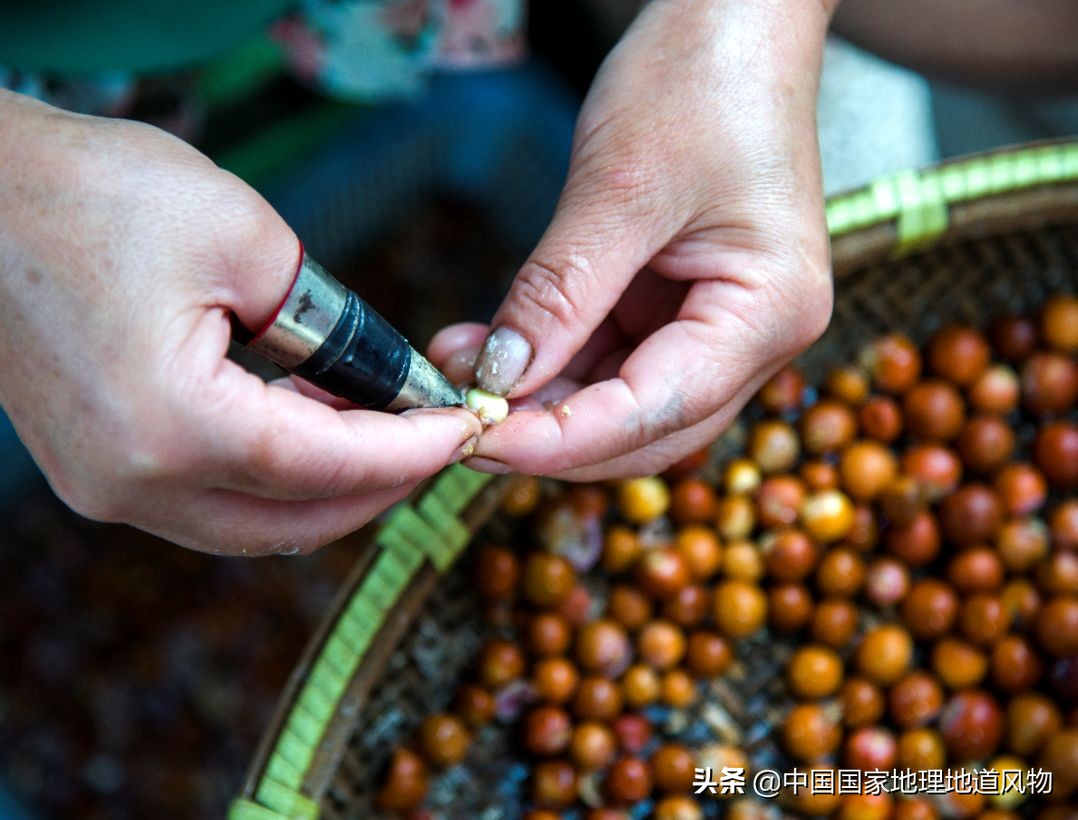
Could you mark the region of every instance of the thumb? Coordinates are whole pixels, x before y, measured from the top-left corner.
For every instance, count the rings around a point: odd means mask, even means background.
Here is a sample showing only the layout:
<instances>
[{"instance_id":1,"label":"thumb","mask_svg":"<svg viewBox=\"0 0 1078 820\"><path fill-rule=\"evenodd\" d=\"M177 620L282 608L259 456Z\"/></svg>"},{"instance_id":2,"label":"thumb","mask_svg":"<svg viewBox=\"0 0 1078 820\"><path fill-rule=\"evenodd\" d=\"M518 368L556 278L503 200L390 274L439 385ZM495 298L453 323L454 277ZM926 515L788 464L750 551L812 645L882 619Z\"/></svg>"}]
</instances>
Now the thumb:
<instances>
[{"instance_id":1,"label":"thumb","mask_svg":"<svg viewBox=\"0 0 1078 820\"><path fill-rule=\"evenodd\" d=\"M483 389L502 395L517 396L530 394L561 372L613 308L632 279L666 241L654 243L646 223L648 208L642 206L637 185L614 178L608 173L603 181L580 182L579 175L571 174L551 223L540 242L516 276L507 295L491 322L493 330L487 337L476 363L476 380Z\"/></svg>"},{"instance_id":2,"label":"thumb","mask_svg":"<svg viewBox=\"0 0 1078 820\"><path fill-rule=\"evenodd\" d=\"M302 246L297 236L284 220L262 196L237 178L226 179L231 195L239 204L231 218L216 226L211 235L218 239L216 250L224 280L225 304L248 331L255 334L274 318L295 281L302 258Z\"/></svg>"}]
</instances>

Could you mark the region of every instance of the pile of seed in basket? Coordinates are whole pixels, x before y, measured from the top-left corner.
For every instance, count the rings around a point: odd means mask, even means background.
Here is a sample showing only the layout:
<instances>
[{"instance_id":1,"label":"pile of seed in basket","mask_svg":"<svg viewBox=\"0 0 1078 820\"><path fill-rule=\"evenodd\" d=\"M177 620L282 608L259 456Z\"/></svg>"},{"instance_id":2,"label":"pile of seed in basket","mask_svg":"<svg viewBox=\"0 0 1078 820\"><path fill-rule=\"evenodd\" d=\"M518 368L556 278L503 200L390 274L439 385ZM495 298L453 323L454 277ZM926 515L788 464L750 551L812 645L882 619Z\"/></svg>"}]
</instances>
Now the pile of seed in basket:
<instances>
[{"instance_id":1,"label":"pile of seed in basket","mask_svg":"<svg viewBox=\"0 0 1078 820\"><path fill-rule=\"evenodd\" d=\"M1038 315L1001 317L984 332L962 325L942 328L922 350L898 334L869 343L857 363L836 367L817 391L792 366L774 376L756 396L741 455L720 465L716 480L703 452L657 477L578 487L520 478L502 507L505 515L529 518L524 542L479 548L471 557L474 582L498 634L484 645L447 713L427 716L410 742L394 751L376 801L383 810L409 812L421 807L431 779L465 759L478 729L501 721L531 764L524 804L526 820L610 820L641 816L686 820L713 814L715 803L733 817L766 817L778 811L854 818L1069 817L1078 788L1078 345L1078 297L1050 298ZM735 743L688 744L666 735L653 710L690 710L709 682L731 672L746 641L765 632L794 646L784 669L786 695L773 731L791 769L1051 771L1050 795L1016 787L899 795L879 789L846 794L787 788L773 800L699 792L699 769L744 769L751 783L753 760Z\"/></svg>"}]
</instances>

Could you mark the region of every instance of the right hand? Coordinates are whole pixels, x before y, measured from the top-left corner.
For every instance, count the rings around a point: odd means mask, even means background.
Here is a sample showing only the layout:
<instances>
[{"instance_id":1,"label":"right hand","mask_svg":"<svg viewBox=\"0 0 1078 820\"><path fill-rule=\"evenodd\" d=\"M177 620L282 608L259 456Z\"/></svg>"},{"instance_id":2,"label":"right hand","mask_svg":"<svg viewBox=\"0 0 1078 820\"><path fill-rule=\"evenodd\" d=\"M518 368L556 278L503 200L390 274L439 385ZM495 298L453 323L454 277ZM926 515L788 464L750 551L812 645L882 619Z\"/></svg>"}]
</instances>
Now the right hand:
<instances>
[{"instance_id":1,"label":"right hand","mask_svg":"<svg viewBox=\"0 0 1078 820\"><path fill-rule=\"evenodd\" d=\"M12 93L0 94L0 403L57 494L76 511L98 520L127 522L186 546L210 552L250 555L306 552L354 530L450 462L482 429L473 413L460 409L416 411L400 416L341 407L307 385L288 380L268 385L227 359L231 313L250 329L267 321L290 286L301 253L294 233L255 191L182 142L148 125L70 115Z\"/></svg>"},{"instance_id":2,"label":"right hand","mask_svg":"<svg viewBox=\"0 0 1078 820\"><path fill-rule=\"evenodd\" d=\"M480 387L516 400L510 418L484 433L468 466L492 472L514 471L590 481L657 473L717 438L760 386L825 330L832 310L832 287L816 127L817 84L831 0L652 0L603 64L581 109L567 181L551 224L519 272L489 329L471 324L446 328L431 341L431 358L453 378L482 344L474 372Z\"/></svg>"}]
</instances>

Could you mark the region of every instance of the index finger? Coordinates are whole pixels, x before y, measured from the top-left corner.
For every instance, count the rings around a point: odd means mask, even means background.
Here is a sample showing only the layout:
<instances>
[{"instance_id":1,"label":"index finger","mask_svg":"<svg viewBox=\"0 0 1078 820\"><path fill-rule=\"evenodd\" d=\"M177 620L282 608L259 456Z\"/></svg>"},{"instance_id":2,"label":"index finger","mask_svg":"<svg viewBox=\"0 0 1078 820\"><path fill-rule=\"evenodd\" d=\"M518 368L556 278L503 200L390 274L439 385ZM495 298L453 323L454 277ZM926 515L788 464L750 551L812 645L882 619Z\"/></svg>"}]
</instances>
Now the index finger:
<instances>
[{"instance_id":1,"label":"index finger","mask_svg":"<svg viewBox=\"0 0 1078 820\"><path fill-rule=\"evenodd\" d=\"M694 283L676 320L648 337L623 364L617 377L585 387L547 411L518 411L483 435L474 455L499 462L517 471L536 474L563 473L618 458L706 419L737 397L745 385L764 375L806 342L806 332L794 330L805 325L792 316L788 335L780 331L782 312L767 297L764 289L721 281L705 281Z\"/></svg>"}]
</instances>

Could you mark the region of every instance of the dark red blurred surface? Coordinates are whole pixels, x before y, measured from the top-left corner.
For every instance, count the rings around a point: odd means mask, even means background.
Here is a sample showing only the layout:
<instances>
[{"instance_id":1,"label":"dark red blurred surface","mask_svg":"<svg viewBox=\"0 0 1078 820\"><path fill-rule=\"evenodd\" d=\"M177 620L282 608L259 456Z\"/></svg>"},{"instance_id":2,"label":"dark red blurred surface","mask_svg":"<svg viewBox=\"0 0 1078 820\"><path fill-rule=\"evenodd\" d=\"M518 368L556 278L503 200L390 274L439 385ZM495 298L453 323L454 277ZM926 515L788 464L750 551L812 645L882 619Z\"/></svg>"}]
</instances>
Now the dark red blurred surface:
<instances>
[{"instance_id":1,"label":"dark red blurred surface","mask_svg":"<svg viewBox=\"0 0 1078 820\"><path fill-rule=\"evenodd\" d=\"M21 800L44 815L72 817L218 817L235 790L282 687L312 629L354 559L353 550L341 544L312 556L251 560L222 558L187 551L127 527L95 524L76 516L45 490L26 499L7 515L0 543L0 776Z\"/></svg>"}]
</instances>

